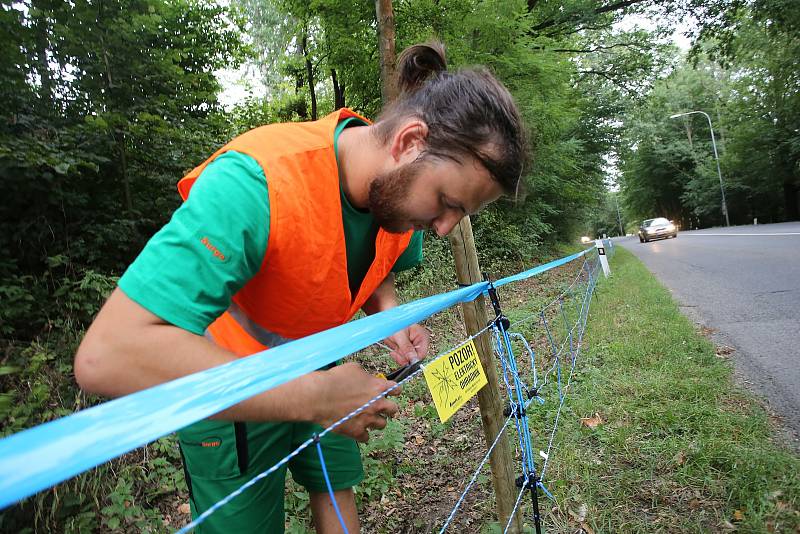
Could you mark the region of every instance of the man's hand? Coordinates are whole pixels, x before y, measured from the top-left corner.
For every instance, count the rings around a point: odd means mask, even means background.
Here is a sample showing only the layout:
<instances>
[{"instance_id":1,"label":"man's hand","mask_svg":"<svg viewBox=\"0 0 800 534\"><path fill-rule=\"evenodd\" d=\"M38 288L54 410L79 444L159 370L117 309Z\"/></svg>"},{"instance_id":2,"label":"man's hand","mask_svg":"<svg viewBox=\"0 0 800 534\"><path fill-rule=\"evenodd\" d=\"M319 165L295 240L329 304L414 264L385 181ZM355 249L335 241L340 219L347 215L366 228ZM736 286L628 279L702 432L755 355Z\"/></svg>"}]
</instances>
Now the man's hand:
<instances>
[{"instance_id":1,"label":"man's hand","mask_svg":"<svg viewBox=\"0 0 800 534\"><path fill-rule=\"evenodd\" d=\"M315 382L313 386L316 401L312 407L314 414L313 420L326 428L389 388L396 383L367 374L358 364L350 362L325 371L319 371L312 374ZM360 413L334 429L335 432L349 436L361 442L367 442L369 438L368 430L373 429L381 429L386 426L388 417L395 415L399 409L394 402L381 398ZM388 395L398 395L401 388L395 388Z\"/></svg>"},{"instance_id":2,"label":"man's hand","mask_svg":"<svg viewBox=\"0 0 800 534\"><path fill-rule=\"evenodd\" d=\"M428 352L430 337L428 330L419 324L413 324L406 328L397 332L384 340L387 346L392 350L391 355L398 364L402 366L425 358Z\"/></svg>"},{"instance_id":3,"label":"man's hand","mask_svg":"<svg viewBox=\"0 0 800 534\"><path fill-rule=\"evenodd\" d=\"M429 332L419 324L414 324L385 339L385 343L392 351L392 356L399 365L405 365L423 359L427 354L429 343ZM394 284L394 274L390 273L361 308L368 314L374 314L394 307L398 305Z\"/></svg>"},{"instance_id":4,"label":"man's hand","mask_svg":"<svg viewBox=\"0 0 800 534\"><path fill-rule=\"evenodd\" d=\"M205 338L165 322L130 299L121 290L116 290L105 304L87 333L76 355L75 373L82 390L106 396L118 397L235 360L236 355L216 346ZM348 363L329 370L309 373L243 401L215 415L216 419L239 421L313 421L327 427L395 384L368 374L356 363ZM351 436L360 441L368 441L368 429L386 427L386 417L397 413L396 404L382 397L358 416L337 428L337 432ZM399 387L391 393L399 394Z\"/></svg>"}]
</instances>

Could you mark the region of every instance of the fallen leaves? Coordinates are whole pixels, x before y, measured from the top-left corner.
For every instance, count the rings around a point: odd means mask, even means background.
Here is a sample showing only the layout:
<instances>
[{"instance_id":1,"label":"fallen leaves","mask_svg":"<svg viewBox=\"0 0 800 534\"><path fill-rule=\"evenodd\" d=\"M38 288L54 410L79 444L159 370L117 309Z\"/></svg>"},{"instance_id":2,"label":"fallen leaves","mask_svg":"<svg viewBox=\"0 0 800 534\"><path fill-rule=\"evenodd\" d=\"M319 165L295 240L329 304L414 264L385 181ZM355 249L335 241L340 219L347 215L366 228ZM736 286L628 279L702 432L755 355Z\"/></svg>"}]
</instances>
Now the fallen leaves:
<instances>
[{"instance_id":1,"label":"fallen leaves","mask_svg":"<svg viewBox=\"0 0 800 534\"><path fill-rule=\"evenodd\" d=\"M586 503L582 504L574 511L571 509L567 510L569 514L576 522L581 523L585 521L588 510Z\"/></svg>"},{"instance_id":2,"label":"fallen leaves","mask_svg":"<svg viewBox=\"0 0 800 534\"><path fill-rule=\"evenodd\" d=\"M586 521L588 510L587 504L583 503L578 506L577 510L568 509L568 512L572 519L579 523L580 527L574 534L594 534L593 530Z\"/></svg>"},{"instance_id":3,"label":"fallen leaves","mask_svg":"<svg viewBox=\"0 0 800 534\"><path fill-rule=\"evenodd\" d=\"M716 345L715 350L716 358L725 359L729 358L732 353L735 352L735 349L729 346L723 345Z\"/></svg>"},{"instance_id":4,"label":"fallen leaves","mask_svg":"<svg viewBox=\"0 0 800 534\"><path fill-rule=\"evenodd\" d=\"M595 429L604 422L601 417L599 413L595 413L593 417L584 418L580 418L581 424L591 429Z\"/></svg>"},{"instance_id":5,"label":"fallen leaves","mask_svg":"<svg viewBox=\"0 0 800 534\"><path fill-rule=\"evenodd\" d=\"M188 503L182 503L178 508L179 513L186 515L190 514L191 509L190 508L190 504Z\"/></svg>"}]
</instances>

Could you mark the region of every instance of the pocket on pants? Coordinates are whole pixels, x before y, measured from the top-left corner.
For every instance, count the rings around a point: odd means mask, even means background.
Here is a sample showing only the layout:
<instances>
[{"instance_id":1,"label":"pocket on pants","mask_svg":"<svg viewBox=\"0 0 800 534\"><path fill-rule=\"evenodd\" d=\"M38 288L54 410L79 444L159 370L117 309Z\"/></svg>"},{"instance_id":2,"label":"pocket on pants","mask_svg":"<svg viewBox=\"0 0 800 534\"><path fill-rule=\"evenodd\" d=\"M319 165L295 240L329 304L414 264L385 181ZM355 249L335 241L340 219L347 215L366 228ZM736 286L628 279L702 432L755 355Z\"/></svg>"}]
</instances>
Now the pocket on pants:
<instances>
[{"instance_id":1,"label":"pocket on pants","mask_svg":"<svg viewBox=\"0 0 800 534\"><path fill-rule=\"evenodd\" d=\"M179 443L183 452L186 467L192 478L199 478L211 480L220 480L238 477L246 472L248 460L248 454L246 428L245 423L235 423L228 421L219 421L205 420L193 424L183 429L178 432Z\"/></svg>"}]
</instances>

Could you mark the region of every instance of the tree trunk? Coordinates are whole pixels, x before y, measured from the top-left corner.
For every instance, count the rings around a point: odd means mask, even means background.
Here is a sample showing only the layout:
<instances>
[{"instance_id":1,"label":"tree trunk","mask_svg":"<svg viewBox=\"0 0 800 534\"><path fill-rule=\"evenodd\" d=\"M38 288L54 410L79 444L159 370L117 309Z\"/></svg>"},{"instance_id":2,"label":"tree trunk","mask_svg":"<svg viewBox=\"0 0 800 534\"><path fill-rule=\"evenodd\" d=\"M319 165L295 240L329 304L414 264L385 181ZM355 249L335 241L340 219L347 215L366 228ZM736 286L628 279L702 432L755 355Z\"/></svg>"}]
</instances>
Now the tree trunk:
<instances>
[{"instance_id":1,"label":"tree trunk","mask_svg":"<svg viewBox=\"0 0 800 534\"><path fill-rule=\"evenodd\" d=\"M383 105L385 106L395 100L398 94L395 72L396 68L395 31L395 25L391 0L376 0L376 13L378 25L378 39L380 56L381 78L381 94Z\"/></svg>"},{"instance_id":2,"label":"tree trunk","mask_svg":"<svg viewBox=\"0 0 800 534\"><path fill-rule=\"evenodd\" d=\"M304 34L302 40L302 51L305 61L306 73L306 77L311 103L311 120L313 121L317 120L317 103L315 91L315 83L313 71L313 65L310 59L307 48L307 34Z\"/></svg>"},{"instance_id":3,"label":"tree trunk","mask_svg":"<svg viewBox=\"0 0 800 534\"><path fill-rule=\"evenodd\" d=\"M133 208L130 180L128 174L126 143L125 134L123 130L115 127L113 136L119 156L119 168L123 187L124 205L127 213L130 214ZM100 30L99 34L99 38L101 46L106 78L105 106L107 110L111 110L112 92L115 88L110 65L108 49L106 45L105 36L106 29L102 24L104 21L104 6L102 0L98 5L98 13L97 24ZM126 116L125 110L117 110Z\"/></svg>"},{"instance_id":4,"label":"tree trunk","mask_svg":"<svg viewBox=\"0 0 800 534\"><path fill-rule=\"evenodd\" d=\"M331 71L331 76L335 99L334 104L334 110L346 107L345 101L344 86L339 84L337 75L336 70L332 68Z\"/></svg>"}]
</instances>

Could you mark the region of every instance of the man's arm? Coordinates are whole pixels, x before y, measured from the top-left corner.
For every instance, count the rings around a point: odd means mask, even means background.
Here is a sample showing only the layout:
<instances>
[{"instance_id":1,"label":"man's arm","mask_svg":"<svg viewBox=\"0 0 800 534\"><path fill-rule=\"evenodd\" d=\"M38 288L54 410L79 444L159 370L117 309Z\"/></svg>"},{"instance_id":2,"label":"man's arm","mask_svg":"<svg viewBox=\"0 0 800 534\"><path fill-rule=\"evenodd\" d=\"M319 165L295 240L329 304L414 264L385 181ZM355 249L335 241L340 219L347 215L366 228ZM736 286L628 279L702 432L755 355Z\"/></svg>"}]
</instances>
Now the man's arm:
<instances>
[{"instance_id":1,"label":"man's arm","mask_svg":"<svg viewBox=\"0 0 800 534\"><path fill-rule=\"evenodd\" d=\"M414 324L397 332L383 341L392 349L391 355L399 365L405 365L423 359L427 354L429 343L429 331L419 324ZM368 314L373 314L398 306L398 301L395 286L395 278L393 272L389 274L362 306L363 311Z\"/></svg>"},{"instance_id":2,"label":"man's arm","mask_svg":"<svg viewBox=\"0 0 800 534\"><path fill-rule=\"evenodd\" d=\"M108 300L90 327L75 356L75 376L83 391L111 397L121 396L235 360L236 356L202 337L165 322L126 296L117 288ZM353 362L325 371L314 372L253 397L217 414L216 418L243 421L312 421L327 426L390 387L393 383L370 375ZM398 409L393 402L382 398L358 416L336 430L362 441L368 440L368 428L383 428L386 423L385 415L393 415Z\"/></svg>"}]
</instances>

